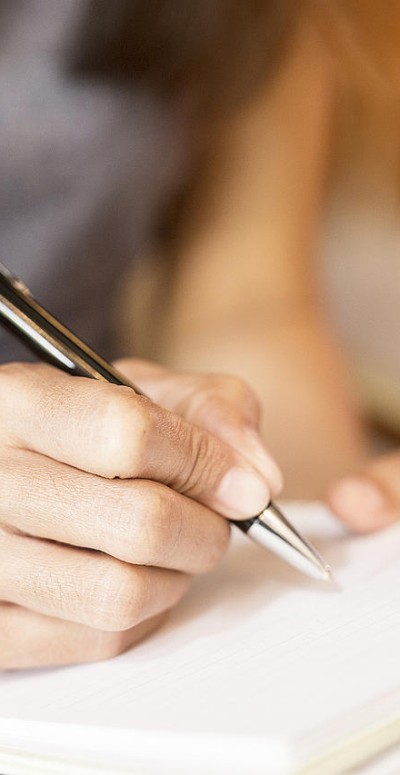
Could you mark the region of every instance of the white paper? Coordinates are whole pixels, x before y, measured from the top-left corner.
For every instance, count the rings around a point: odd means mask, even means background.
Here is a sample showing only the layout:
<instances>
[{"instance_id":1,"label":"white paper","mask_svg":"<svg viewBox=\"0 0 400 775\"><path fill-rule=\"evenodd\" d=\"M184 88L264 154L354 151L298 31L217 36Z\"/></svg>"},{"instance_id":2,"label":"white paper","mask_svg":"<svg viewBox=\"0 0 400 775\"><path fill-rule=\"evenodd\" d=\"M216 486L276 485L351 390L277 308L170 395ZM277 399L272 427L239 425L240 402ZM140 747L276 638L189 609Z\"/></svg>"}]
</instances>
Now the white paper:
<instances>
[{"instance_id":1,"label":"white paper","mask_svg":"<svg viewBox=\"0 0 400 775\"><path fill-rule=\"evenodd\" d=\"M85 666L0 675L0 749L8 746L57 755L80 755L83 761L102 760L132 766L138 762L149 773L163 765L162 772L184 772L191 761L191 772L284 773L294 772L325 745L329 747L345 735L381 721L400 709L400 526L366 537L352 537L321 507L314 504L285 508L291 519L312 540L332 567L341 591L304 577L235 531L235 540L224 562L213 573L195 580L192 590L164 627L129 653L108 662ZM49 735L48 722L59 724ZM102 726L101 734L86 727Z\"/></svg>"}]
</instances>

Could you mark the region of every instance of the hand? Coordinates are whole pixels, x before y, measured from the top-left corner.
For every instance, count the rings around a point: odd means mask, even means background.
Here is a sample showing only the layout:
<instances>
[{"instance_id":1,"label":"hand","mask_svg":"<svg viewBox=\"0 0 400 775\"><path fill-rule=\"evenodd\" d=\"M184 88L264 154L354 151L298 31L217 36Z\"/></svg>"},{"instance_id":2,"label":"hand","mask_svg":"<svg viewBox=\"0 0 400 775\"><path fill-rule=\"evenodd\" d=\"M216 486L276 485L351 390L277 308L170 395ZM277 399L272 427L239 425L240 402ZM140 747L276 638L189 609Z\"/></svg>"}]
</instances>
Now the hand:
<instances>
[{"instance_id":1,"label":"hand","mask_svg":"<svg viewBox=\"0 0 400 775\"><path fill-rule=\"evenodd\" d=\"M362 473L354 476L347 476L336 483L330 490L327 496L328 504L335 514L353 529L359 532L368 533L385 527L400 519L400 452L395 452L378 458L370 463Z\"/></svg>"},{"instance_id":2,"label":"hand","mask_svg":"<svg viewBox=\"0 0 400 775\"><path fill-rule=\"evenodd\" d=\"M236 380L174 374L142 362L126 361L118 366L163 408L127 388L83 378L73 378L44 364L0 366L0 667L6 669L97 660L118 654L149 633L186 591L191 574L206 572L220 559L228 544L229 528L225 517L244 518L259 512L280 486L280 473L257 439L258 407L251 392Z\"/></svg>"}]
</instances>

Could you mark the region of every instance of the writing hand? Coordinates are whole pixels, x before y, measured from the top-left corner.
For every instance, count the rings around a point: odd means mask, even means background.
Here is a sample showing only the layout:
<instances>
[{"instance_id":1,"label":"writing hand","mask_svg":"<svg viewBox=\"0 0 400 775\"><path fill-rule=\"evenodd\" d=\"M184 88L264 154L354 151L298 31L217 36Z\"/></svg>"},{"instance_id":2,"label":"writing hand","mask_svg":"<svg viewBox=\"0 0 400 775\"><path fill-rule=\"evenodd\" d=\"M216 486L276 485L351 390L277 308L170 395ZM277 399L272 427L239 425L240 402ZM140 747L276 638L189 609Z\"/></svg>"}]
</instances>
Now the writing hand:
<instances>
[{"instance_id":1,"label":"writing hand","mask_svg":"<svg viewBox=\"0 0 400 775\"><path fill-rule=\"evenodd\" d=\"M257 405L251 393L235 380L174 374L140 362L126 361L119 367L165 409L126 388L83 378L73 378L45 364L7 365L0 368L0 665L4 669L98 660L118 654L151 631L186 591L191 575L208 571L222 557L228 543L229 527L225 517L246 518L261 510L280 486L280 475L270 457L263 450L257 436Z\"/></svg>"}]
</instances>

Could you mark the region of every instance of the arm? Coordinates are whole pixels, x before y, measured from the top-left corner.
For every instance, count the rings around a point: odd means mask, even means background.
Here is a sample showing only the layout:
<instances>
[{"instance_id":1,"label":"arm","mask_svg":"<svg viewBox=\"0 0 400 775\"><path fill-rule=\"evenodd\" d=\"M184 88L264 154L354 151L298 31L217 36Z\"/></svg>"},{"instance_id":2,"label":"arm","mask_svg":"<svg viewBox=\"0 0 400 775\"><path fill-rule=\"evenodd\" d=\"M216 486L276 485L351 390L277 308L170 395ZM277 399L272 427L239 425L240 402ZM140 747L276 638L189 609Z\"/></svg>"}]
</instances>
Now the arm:
<instances>
[{"instance_id":1,"label":"arm","mask_svg":"<svg viewBox=\"0 0 400 775\"><path fill-rule=\"evenodd\" d=\"M286 496L319 497L330 479L351 469L364 457L362 429L347 380L345 363L326 322L318 298L318 285L313 261L316 249L315 242L324 182L333 98L329 68L313 32L304 29L296 47L271 87L217 131L214 138L208 162L187 207L174 248L177 268L157 355L173 367L232 372L244 377L262 397L264 436L286 473Z\"/></svg>"}]
</instances>

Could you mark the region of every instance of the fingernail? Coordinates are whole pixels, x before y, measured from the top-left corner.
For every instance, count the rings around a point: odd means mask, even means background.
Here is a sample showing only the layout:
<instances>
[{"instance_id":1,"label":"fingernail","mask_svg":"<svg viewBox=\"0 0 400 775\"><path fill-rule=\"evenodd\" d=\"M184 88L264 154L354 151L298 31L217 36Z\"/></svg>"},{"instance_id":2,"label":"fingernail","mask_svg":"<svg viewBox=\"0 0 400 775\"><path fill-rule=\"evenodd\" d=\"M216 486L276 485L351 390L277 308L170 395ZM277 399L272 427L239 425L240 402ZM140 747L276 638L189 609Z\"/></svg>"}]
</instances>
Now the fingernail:
<instances>
[{"instance_id":1,"label":"fingernail","mask_svg":"<svg viewBox=\"0 0 400 775\"><path fill-rule=\"evenodd\" d=\"M233 468L227 472L221 481L216 494L217 500L222 508L223 513L231 517L250 517L259 514L266 506L270 499L270 490L266 481L252 472L241 468Z\"/></svg>"},{"instance_id":2,"label":"fingernail","mask_svg":"<svg viewBox=\"0 0 400 775\"><path fill-rule=\"evenodd\" d=\"M358 529L366 530L380 527L394 520L389 510L390 504L386 495L380 486L370 479L359 477L345 477L334 489L332 493L332 499L335 510L345 520Z\"/></svg>"}]
</instances>

